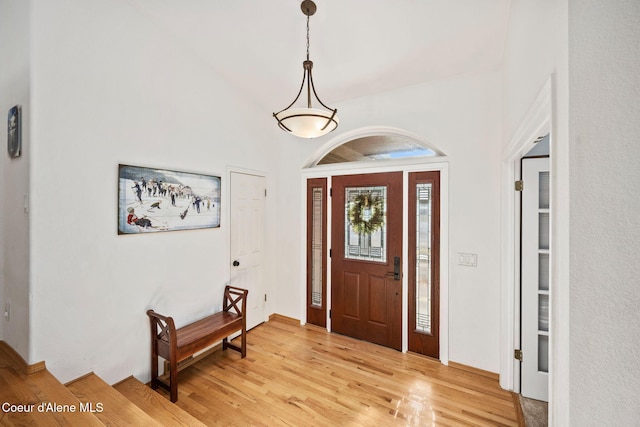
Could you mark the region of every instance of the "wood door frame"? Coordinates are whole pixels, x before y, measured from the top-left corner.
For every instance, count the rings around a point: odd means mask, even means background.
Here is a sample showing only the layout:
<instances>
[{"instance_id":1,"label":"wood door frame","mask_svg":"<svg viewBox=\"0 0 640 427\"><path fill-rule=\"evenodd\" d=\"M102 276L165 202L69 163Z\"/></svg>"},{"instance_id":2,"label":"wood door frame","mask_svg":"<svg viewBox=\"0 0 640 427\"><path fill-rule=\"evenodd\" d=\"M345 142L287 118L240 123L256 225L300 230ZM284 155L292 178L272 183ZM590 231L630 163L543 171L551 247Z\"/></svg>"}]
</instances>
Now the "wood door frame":
<instances>
[{"instance_id":1,"label":"wood door frame","mask_svg":"<svg viewBox=\"0 0 640 427\"><path fill-rule=\"evenodd\" d=\"M449 160L443 156L437 158L416 160L412 159L401 161L388 161L382 166L377 161L375 165L368 163L357 163L324 165L301 170L300 187L300 206L301 212L306 212L306 206L307 178L327 178L328 189L332 186L331 176L340 175L403 171L403 214L405 218L408 211L408 176L409 172L439 171L441 195L440 200L440 287L440 362L448 366L449 360L449 279L450 272L449 255ZM406 273L402 280L403 297L402 348L403 353L408 351L408 278ZM305 324L306 314L306 268L300 268L299 281L301 287L299 316L301 324ZM408 222L403 220L403 247L402 270L407 272L408 262L406 255L408 251ZM306 217L301 222L301 237L299 243L300 253L306 253ZM327 301L331 302L331 285L329 276L327 286ZM331 259L328 258L327 271L331 270ZM327 331L331 331L330 319L327 319ZM328 211L331 211L331 198L328 198ZM331 219L328 218L327 230L331 229ZM327 249L331 247L330 234ZM302 266L306 264L302 259Z\"/></svg>"},{"instance_id":2,"label":"wood door frame","mask_svg":"<svg viewBox=\"0 0 640 427\"><path fill-rule=\"evenodd\" d=\"M504 389L520 393L520 362L514 358L514 349L520 349L520 286L519 282L520 272L520 207L519 198L514 189L514 183L521 175L520 159L534 147L534 141L541 135L550 134L550 144L553 159L554 131L552 123L552 97L553 93L552 76L547 81L521 124L503 152L502 173L502 225L501 258L503 262L501 278L501 306L505 308L500 313L501 332L500 337L500 386ZM550 356L550 364L553 358L553 350ZM554 374L550 374L550 382L552 382Z\"/></svg>"}]
</instances>

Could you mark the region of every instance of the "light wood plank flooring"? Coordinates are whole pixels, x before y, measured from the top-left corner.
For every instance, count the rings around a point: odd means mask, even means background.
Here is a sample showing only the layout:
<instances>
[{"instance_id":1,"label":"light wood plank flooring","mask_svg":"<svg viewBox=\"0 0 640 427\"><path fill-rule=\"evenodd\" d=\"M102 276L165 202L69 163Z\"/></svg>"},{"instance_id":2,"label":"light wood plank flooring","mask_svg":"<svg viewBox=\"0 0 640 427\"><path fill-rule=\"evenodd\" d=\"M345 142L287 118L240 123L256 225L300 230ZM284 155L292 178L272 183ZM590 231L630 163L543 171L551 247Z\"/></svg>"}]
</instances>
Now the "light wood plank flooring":
<instances>
[{"instance_id":1,"label":"light wood plank flooring","mask_svg":"<svg viewBox=\"0 0 640 427\"><path fill-rule=\"evenodd\" d=\"M182 370L179 375L179 398L177 405L207 425L242 426L405 426L518 426L518 419L512 394L499 388L497 378L443 365L439 362L413 354L408 354L335 334L313 326L300 326L291 322L273 320L249 331L247 357L243 360L236 352L219 351ZM168 397L168 392L158 391Z\"/></svg>"}]
</instances>

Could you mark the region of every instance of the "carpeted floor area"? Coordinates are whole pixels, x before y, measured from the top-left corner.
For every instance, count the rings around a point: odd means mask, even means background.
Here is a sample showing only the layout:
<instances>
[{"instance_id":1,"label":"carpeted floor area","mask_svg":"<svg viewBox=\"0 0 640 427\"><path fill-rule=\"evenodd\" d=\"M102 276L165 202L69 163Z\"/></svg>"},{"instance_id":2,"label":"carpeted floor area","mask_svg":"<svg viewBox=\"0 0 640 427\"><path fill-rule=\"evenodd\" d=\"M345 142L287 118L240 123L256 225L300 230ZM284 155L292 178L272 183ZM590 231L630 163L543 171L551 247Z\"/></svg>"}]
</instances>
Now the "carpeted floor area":
<instances>
[{"instance_id":1,"label":"carpeted floor area","mask_svg":"<svg viewBox=\"0 0 640 427\"><path fill-rule=\"evenodd\" d=\"M523 412L526 427L548 427L548 406L547 402L526 398L520 395L520 402Z\"/></svg>"}]
</instances>

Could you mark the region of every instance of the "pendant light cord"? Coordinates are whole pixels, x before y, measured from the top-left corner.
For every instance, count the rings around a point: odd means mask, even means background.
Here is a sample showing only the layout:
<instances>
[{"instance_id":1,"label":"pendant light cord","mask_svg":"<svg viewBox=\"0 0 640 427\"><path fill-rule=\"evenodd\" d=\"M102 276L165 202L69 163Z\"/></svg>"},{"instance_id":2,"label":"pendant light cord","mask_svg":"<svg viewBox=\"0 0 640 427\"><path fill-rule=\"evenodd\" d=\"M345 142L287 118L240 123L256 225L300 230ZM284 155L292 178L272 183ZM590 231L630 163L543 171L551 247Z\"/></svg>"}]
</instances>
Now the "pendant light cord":
<instances>
[{"instance_id":1,"label":"pendant light cord","mask_svg":"<svg viewBox=\"0 0 640 427\"><path fill-rule=\"evenodd\" d=\"M306 53L306 57L308 61L309 59L309 48L310 44L309 31L309 21L310 19L308 15L307 16L307 21L306 30L307 34Z\"/></svg>"},{"instance_id":2,"label":"pendant light cord","mask_svg":"<svg viewBox=\"0 0 640 427\"><path fill-rule=\"evenodd\" d=\"M302 82L298 94L291 103L285 109L273 114L280 128L297 136L307 138L311 138L323 135L334 130L338 125L337 109L333 109L324 104L319 98L317 94L313 83L312 74L313 63L310 59L310 16L316 12L316 6L313 0L304 0L301 4L302 13L307 16L306 29L306 59L303 63L304 72ZM298 101L303 92L306 84L307 108L295 108L291 111L287 111ZM316 99L318 103L328 111L323 111L319 109L313 109L311 101L313 95Z\"/></svg>"}]
</instances>

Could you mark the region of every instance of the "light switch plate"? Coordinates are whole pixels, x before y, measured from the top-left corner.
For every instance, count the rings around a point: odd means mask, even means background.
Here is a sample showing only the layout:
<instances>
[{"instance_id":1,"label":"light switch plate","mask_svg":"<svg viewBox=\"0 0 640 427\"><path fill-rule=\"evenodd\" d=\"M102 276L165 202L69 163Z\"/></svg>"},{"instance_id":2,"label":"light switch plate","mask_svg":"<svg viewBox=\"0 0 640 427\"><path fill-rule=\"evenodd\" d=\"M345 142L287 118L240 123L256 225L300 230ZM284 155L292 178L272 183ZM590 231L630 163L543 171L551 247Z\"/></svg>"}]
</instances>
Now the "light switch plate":
<instances>
[{"instance_id":1,"label":"light switch plate","mask_svg":"<svg viewBox=\"0 0 640 427\"><path fill-rule=\"evenodd\" d=\"M472 267L477 267L477 254L463 253L458 253L458 265Z\"/></svg>"}]
</instances>

